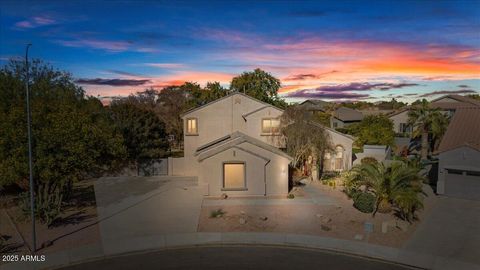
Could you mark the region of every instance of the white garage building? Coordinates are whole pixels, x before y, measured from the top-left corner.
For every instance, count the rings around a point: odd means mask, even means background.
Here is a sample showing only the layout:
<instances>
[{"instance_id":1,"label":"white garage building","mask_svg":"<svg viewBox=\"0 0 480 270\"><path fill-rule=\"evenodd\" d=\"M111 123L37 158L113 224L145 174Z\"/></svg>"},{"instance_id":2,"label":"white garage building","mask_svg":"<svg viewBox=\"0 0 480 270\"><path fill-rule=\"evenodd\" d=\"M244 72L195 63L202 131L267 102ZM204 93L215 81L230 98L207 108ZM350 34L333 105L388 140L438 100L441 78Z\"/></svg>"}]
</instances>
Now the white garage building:
<instances>
[{"instance_id":1,"label":"white garage building","mask_svg":"<svg viewBox=\"0 0 480 270\"><path fill-rule=\"evenodd\" d=\"M475 106L457 109L451 121L438 149L439 157L439 170L437 186L437 193L459 198L475 200L480 200L480 107Z\"/></svg>"}]
</instances>

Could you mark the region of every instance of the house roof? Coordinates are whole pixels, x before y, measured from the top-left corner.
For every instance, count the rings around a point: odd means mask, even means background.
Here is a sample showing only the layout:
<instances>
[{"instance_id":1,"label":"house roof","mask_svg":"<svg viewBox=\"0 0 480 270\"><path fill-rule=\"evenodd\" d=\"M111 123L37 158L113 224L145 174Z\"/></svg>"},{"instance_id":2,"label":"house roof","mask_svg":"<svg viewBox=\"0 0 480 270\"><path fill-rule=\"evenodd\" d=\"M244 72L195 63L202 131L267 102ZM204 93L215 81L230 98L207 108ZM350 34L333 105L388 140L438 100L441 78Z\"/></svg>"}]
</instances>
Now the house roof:
<instances>
[{"instance_id":1,"label":"house roof","mask_svg":"<svg viewBox=\"0 0 480 270\"><path fill-rule=\"evenodd\" d=\"M341 107L337 109L336 109L334 113L334 116L338 119L342 121L361 121L363 118L363 114L360 112L356 110L349 108L345 107Z\"/></svg>"},{"instance_id":2,"label":"house roof","mask_svg":"<svg viewBox=\"0 0 480 270\"><path fill-rule=\"evenodd\" d=\"M322 100L316 99L308 99L310 100L306 100L299 104L302 105L309 105L313 107L319 108L320 109L324 107L329 105L331 103Z\"/></svg>"},{"instance_id":3,"label":"house roof","mask_svg":"<svg viewBox=\"0 0 480 270\"><path fill-rule=\"evenodd\" d=\"M243 151L248 152L261 158L267 159L258 153L255 153L241 147L241 144L246 142L268 151L286 158L292 161L292 157L275 147L260 140L256 139L241 132L237 131L202 146L198 147L194 155L199 157L199 162L209 157L213 156L226 150L232 148L237 148Z\"/></svg>"},{"instance_id":4,"label":"house roof","mask_svg":"<svg viewBox=\"0 0 480 270\"><path fill-rule=\"evenodd\" d=\"M474 99L459 95L446 95L435 99L430 102L430 106L433 108L437 108L441 110L456 110L460 108L468 107L473 106L480 106L480 101L478 101ZM391 117L399 114L409 110L413 107L416 107L414 106L408 106L388 115L388 117ZM449 98L457 101L459 102L438 102L445 98Z\"/></svg>"},{"instance_id":5,"label":"house roof","mask_svg":"<svg viewBox=\"0 0 480 270\"><path fill-rule=\"evenodd\" d=\"M464 96L460 95L446 95L441 97L440 97L431 101L431 103L434 103L445 98L448 98L456 100L460 102L469 104L471 105L480 106L480 101ZM450 102L444 102L447 103L452 103ZM443 103L442 101L441 103Z\"/></svg>"},{"instance_id":6,"label":"house roof","mask_svg":"<svg viewBox=\"0 0 480 270\"><path fill-rule=\"evenodd\" d=\"M468 146L477 150L480 151L480 106L472 106L470 107L466 107L460 108L456 111L449 124L447 130L442 139L437 152L439 153L455 149L462 146Z\"/></svg>"},{"instance_id":7,"label":"house roof","mask_svg":"<svg viewBox=\"0 0 480 270\"><path fill-rule=\"evenodd\" d=\"M270 104L259 100L255 98L240 92L233 92L223 97L217 99L208 103L192 109L185 112L180 115L181 119L182 118L187 115L196 111L200 110L213 104L228 98L236 95L240 95L248 98L257 102L276 109L283 112L283 110Z\"/></svg>"},{"instance_id":8,"label":"house roof","mask_svg":"<svg viewBox=\"0 0 480 270\"><path fill-rule=\"evenodd\" d=\"M338 134L347 138L353 141L355 141L356 138L352 136L338 131L334 129L323 125L317 122L311 122L311 124L316 126L321 127L331 132Z\"/></svg>"}]
</instances>

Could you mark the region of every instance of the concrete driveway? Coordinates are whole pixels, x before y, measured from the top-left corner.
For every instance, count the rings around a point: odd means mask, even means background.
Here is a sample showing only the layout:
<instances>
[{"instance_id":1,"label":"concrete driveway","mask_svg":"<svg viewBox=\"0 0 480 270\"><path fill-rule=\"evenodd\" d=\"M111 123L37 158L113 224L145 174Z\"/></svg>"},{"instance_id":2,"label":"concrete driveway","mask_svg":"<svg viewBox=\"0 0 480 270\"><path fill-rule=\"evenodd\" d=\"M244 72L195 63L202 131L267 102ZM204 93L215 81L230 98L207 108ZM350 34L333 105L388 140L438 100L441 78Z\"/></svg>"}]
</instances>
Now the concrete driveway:
<instances>
[{"instance_id":1,"label":"concrete driveway","mask_svg":"<svg viewBox=\"0 0 480 270\"><path fill-rule=\"evenodd\" d=\"M438 198L437 202L426 218L420 225L412 237L406 244L404 248L408 251L434 255L456 260L480 265L480 201L456 199L442 196Z\"/></svg>"},{"instance_id":2,"label":"concrete driveway","mask_svg":"<svg viewBox=\"0 0 480 270\"><path fill-rule=\"evenodd\" d=\"M124 240L132 238L163 234L193 232L197 231L199 217L202 200L202 195L197 183L197 179L192 177L112 177L99 179L95 184L95 192L100 229L103 247L107 251L114 240L122 239Z\"/></svg>"}]
</instances>

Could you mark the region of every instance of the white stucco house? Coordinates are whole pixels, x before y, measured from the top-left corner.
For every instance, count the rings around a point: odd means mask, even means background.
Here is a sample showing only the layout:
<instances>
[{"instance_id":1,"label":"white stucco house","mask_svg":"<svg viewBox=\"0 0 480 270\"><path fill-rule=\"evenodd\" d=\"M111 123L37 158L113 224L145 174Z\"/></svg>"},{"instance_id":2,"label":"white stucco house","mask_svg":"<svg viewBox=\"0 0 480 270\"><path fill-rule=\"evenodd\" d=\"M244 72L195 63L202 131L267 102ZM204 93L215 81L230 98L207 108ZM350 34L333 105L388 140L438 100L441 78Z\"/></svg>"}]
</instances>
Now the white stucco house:
<instances>
[{"instance_id":1,"label":"white stucco house","mask_svg":"<svg viewBox=\"0 0 480 270\"><path fill-rule=\"evenodd\" d=\"M440 144L439 148L437 152L439 160L438 170L437 193L459 198L468 199L480 200L480 106L471 106L457 109Z\"/></svg>"},{"instance_id":2,"label":"white stucco house","mask_svg":"<svg viewBox=\"0 0 480 270\"><path fill-rule=\"evenodd\" d=\"M236 92L184 113L182 117L184 124L184 158L169 158L169 175L197 176L199 184L204 188L204 195L213 196L219 196L225 193L229 196L260 196L283 195L288 194L288 169L292 158L281 150L282 142L279 129L280 120L283 110L269 104L262 102L242 93ZM349 138L335 133L331 138L342 138L335 140L340 142L341 152L337 155L342 157L342 166L346 169L351 167L351 143ZM345 157L349 157L349 161L344 161ZM343 146L341 139L346 141Z\"/></svg>"}]
</instances>

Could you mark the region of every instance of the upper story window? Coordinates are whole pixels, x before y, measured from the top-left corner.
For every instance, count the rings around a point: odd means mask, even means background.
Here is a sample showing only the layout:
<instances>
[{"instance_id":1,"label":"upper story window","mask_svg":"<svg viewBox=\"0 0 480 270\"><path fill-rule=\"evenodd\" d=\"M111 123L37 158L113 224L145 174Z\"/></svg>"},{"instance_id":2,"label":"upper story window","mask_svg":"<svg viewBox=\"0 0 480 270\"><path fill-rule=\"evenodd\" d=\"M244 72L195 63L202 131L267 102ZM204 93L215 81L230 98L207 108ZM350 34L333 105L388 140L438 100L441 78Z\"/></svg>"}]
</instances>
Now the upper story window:
<instances>
[{"instance_id":1,"label":"upper story window","mask_svg":"<svg viewBox=\"0 0 480 270\"><path fill-rule=\"evenodd\" d=\"M198 122L197 118L188 118L186 121L186 135L198 135Z\"/></svg>"},{"instance_id":2,"label":"upper story window","mask_svg":"<svg viewBox=\"0 0 480 270\"><path fill-rule=\"evenodd\" d=\"M262 119L262 126L261 128L262 134L279 134L280 132L280 121L279 119L271 118L265 118L267 119Z\"/></svg>"}]
</instances>

